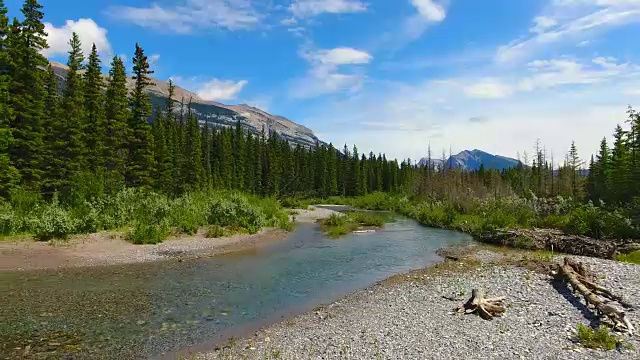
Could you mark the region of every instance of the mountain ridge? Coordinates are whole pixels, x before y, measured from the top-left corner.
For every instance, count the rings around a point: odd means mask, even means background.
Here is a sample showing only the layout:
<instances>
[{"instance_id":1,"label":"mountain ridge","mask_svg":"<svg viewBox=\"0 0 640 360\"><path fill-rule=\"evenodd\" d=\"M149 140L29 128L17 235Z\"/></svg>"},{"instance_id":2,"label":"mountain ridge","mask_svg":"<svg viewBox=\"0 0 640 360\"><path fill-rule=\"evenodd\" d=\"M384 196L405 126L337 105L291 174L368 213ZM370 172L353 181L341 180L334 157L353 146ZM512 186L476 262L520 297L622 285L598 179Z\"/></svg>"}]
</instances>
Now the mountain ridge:
<instances>
[{"instance_id":1,"label":"mountain ridge","mask_svg":"<svg viewBox=\"0 0 640 360\"><path fill-rule=\"evenodd\" d=\"M487 169L493 168L500 171L511 168L517 167L521 162L515 159L500 155L491 154L487 152L477 149L471 150L464 150L457 154L451 156L444 161L441 159L431 159L431 164L436 167L442 167L445 163L447 167L460 168L464 170L472 171L479 170L482 164ZM425 157L420 160L418 164L421 166L425 166L429 161L429 159Z\"/></svg>"},{"instance_id":2,"label":"mountain ridge","mask_svg":"<svg viewBox=\"0 0 640 360\"><path fill-rule=\"evenodd\" d=\"M306 147L315 146L316 143L325 143L318 139L312 130L283 116L271 114L261 109L246 104L228 105L219 102L205 100L196 94L180 86L176 86L173 101L178 104L184 99L185 105L191 101L192 113L202 125L207 124L211 127L228 127L235 126L238 120L245 131L255 134L261 133L263 128L267 132L273 131L279 136L293 144L299 144ZM147 88L147 93L151 94L151 101L154 106L164 106L169 95L169 83L152 77L152 85ZM51 65L62 85L69 69L66 65L51 61ZM131 76L127 76L127 86L130 90L134 87L135 81ZM180 109L178 105L175 110L179 114ZM108 79L107 75L103 74L104 79Z\"/></svg>"}]
</instances>

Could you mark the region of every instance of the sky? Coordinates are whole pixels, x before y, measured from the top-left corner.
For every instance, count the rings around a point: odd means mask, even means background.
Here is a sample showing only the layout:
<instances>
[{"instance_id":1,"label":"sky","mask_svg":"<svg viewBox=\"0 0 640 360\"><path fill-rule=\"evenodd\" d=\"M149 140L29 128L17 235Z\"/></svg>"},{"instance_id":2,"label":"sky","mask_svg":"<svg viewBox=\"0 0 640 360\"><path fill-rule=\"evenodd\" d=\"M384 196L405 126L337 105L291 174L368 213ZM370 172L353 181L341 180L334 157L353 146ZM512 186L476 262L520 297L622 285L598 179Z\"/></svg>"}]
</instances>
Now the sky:
<instances>
[{"instance_id":1,"label":"sky","mask_svg":"<svg viewBox=\"0 0 640 360\"><path fill-rule=\"evenodd\" d=\"M429 145L435 154L477 149L512 157L532 153L537 139L557 161L563 158L574 140L584 160L596 151L603 136L610 138L616 124L624 124L628 105L640 104L640 0L159 0L153 1L131 0L42 0L50 47L44 54L52 60L65 62L71 31L77 31L87 53L95 42L106 67L113 56L121 56L130 64L136 41L145 49L157 78L170 79L203 98L229 104L248 103L311 128L320 139L338 146L356 144L361 152L384 152L389 157L418 159L426 155ZM7 0L10 16L18 16L22 0Z\"/></svg>"}]
</instances>

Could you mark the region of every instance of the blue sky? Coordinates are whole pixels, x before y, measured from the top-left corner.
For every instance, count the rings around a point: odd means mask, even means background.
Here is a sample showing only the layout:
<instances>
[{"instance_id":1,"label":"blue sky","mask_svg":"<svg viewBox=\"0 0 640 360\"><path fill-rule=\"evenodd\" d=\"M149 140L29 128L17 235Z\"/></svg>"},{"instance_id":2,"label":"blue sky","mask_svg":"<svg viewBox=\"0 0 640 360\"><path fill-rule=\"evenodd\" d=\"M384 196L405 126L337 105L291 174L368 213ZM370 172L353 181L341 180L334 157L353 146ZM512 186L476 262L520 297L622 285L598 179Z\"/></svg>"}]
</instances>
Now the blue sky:
<instances>
[{"instance_id":1,"label":"blue sky","mask_svg":"<svg viewBox=\"0 0 640 360\"><path fill-rule=\"evenodd\" d=\"M385 152L391 157L416 159L426 154L428 144L437 153L476 148L508 156L531 152L538 137L556 162L562 160L573 139L585 159L596 151L600 138L626 119L626 106L640 101L640 0L158 0L64 1L42 0L51 47L46 54L51 59L64 62L70 31L77 31L87 48L95 41L104 60L118 54L129 60L138 41L150 56L156 77L173 81L207 99L228 103L249 103L312 128L321 139L335 144L356 143L360 150ZM9 13L17 15L22 0L8 0Z\"/></svg>"}]
</instances>

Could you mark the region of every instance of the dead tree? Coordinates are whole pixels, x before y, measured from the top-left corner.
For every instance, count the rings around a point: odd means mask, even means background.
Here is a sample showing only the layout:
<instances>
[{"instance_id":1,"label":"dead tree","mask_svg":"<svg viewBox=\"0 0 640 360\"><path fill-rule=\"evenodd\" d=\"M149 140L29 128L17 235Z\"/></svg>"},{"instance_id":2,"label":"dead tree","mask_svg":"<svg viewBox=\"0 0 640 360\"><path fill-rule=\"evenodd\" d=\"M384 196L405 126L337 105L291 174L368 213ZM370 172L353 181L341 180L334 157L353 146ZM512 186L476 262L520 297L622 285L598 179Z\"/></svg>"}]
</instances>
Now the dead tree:
<instances>
[{"instance_id":1,"label":"dead tree","mask_svg":"<svg viewBox=\"0 0 640 360\"><path fill-rule=\"evenodd\" d=\"M472 296L466 303L455 309L459 313L464 313L466 314L475 313L486 320L491 320L495 316L501 316L507 310L503 303L506 297L502 297L485 299L483 291L478 289L472 289Z\"/></svg>"}]
</instances>

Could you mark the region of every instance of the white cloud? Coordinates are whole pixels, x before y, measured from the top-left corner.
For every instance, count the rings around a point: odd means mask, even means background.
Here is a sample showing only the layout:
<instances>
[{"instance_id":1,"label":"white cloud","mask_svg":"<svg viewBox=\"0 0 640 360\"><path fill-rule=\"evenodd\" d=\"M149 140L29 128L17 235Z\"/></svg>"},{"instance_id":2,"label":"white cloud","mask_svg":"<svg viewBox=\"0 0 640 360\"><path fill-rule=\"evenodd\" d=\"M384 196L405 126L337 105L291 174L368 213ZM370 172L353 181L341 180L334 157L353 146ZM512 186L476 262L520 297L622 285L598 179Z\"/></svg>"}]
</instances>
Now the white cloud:
<instances>
[{"instance_id":1,"label":"white cloud","mask_svg":"<svg viewBox=\"0 0 640 360\"><path fill-rule=\"evenodd\" d=\"M186 78L179 76L173 76L171 78L173 82L179 86L195 93L202 99L208 101L226 101L236 99L245 86L248 84L248 80L241 80L237 81L229 80L223 80L215 78L211 79L205 79L201 77L196 77Z\"/></svg>"},{"instance_id":2,"label":"white cloud","mask_svg":"<svg viewBox=\"0 0 640 360\"><path fill-rule=\"evenodd\" d=\"M295 16L300 18L311 17L324 13L331 13L335 14L342 13L350 13L363 12L367 10L367 6L359 0L294 0L289 7L290 12Z\"/></svg>"},{"instance_id":3,"label":"white cloud","mask_svg":"<svg viewBox=\"0 0 640 360\"><path fill-rule=\"evenodd\" d=\"M596 32L633 23L640 22L640 0L555 0L544 12L533 20L537 24L530 30L536 34L531 37L516 40L499 48L496 55L496 62L501 63L508 63L527 59L535 55L536 51L568 41L588 41L590 36Z\"/></svg>"},{"instance_id":4,"label":"white cloud","mask_svg":"<svg viewBox=\"0 0 640 360\"><path fill-rule=\"evenodd\" d=\"M499 79L484 79L479 82L474 84L468 85L463 88L464 93L468 96L474 98L484 98L491 99L504 98L509 96L513 93L513 89L510 85L502 83Z\"/></svg>"},{"instance_id":5,"label":"white cloud","mask_svg":"<svg viewBox=\"0 0 640 360\"><path fill-rule=\"evenodd\" d=\"M443 6L439 4L432 0L410 0L411 4L417 9L420 16L425 20L431 22L440 22L444 20L446 16L446 12Z\"/></svg>"},{"instance_id":6,"label":"white cloud","mask_svg":"<svg viewBox=\"0 0 640 360\"><path fill-rule=\"evenodd\" d=\"M305 77L294 80L291 87L290 95L295 98L310 98L322 95L344 91L355 92L360 89L366 77L362 72L358 71L357 65L361 65L368 64L373 58L370 54L364 51L346 47L340 47L338 48L301 52L301 56L310 63L310 69ZM349 68L350 72L345 72L345 67Z\"/></svg>"},{"instance_id":7,"label":"white cloud","mask_svg":"<svg viewBox=\"0 0 640 360\"><path fill-rule=\"evenodd\" d=\"M69 20L62 27L57 27L50 23L45 22L45 32L48 34L47 41L50 47L42 52L46 57L59 56L59 55L66 56L70 49L69 44L73 32L77 33L82 44L82 50L85 56L89 56L93 44L95 43L98 51L101 56L111 56L112 52L112 48L107 37L107 30L99 26L94 20L87 18L82 18L77 21Z\"/></svg>"},{"instance_id":8,"label":"white cloud","mask_svg":"<svg viewBox=\"0 0 640 360\"><path fill-rule=\"evenodd\" d=\"M545 16L538 16L534 18L534 20L535 26L529 30L532 32L537 33L539 34L542 33L546 30L557 25L558 23L555 19Z\"/></svg>"},{"instance_id":9,"label":"white cloud","mask_svg":"<svg viewBox=\"0 0 640 360\"><path fill-rule=\"evenodd\" d=\"M160 59L160 55L158 54L153 54L148 57L148 61L150 66L155 66L159 60Z\"/></svg>"},{"instance_id":10,"label":"white cloud","mask_svg":"<svg viewBox=\"0 0 640 360\"><path fill-rule=\"evenodd\" d=\"M116 6L109 9L109 14L113 17L125 21L131 22L140 26L162 30L169 30L179 33L191 33L197 30L206 30L216 28L222 28L230 30L249 29L255 28L259 24L262 17L253 6L251 0L181 0L179 5L164 7L154 3L149 7Z\"/></svg>"},{"instance_id":11,"label":"white cloud","mask_svg":"<svg viewBox=\"0 0 640 360\"><path fill-rule=\"evenodd\" d=\"M336 65L359 64L367 64L374 58L366 52L348 47L340 47L327 50L321 50L307 55L307 58L314 62L320 63L320 64L332 66Z\"/></svg>"}]
</instances>

